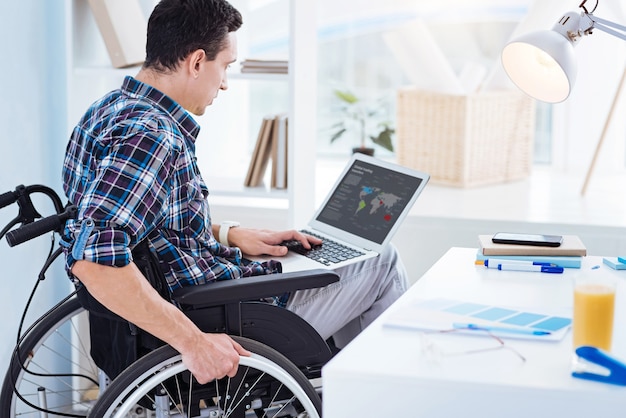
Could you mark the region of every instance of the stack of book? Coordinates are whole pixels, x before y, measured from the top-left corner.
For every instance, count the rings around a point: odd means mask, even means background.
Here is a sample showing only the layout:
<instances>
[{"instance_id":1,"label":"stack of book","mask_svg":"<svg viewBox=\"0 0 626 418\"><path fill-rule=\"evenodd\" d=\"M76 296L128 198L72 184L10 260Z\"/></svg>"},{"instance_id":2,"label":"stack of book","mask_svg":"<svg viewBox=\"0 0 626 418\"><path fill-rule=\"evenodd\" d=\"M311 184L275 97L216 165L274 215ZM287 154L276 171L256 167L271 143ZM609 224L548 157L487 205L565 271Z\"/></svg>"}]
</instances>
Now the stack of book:
<instances>
[{"instance_id":1,"label":"stack of book","mask_svg":"<svg viewBox=\"0 0 626 418\"><path fill-rule=\"evenodd\" d=\"M246 59L241 62L241 73L253 73L288 74L288 60L273 60L251 59Z\"/></svg>"},{"instance_id":2,"label":"stack of book","mask_svg":"<svg viewBox=\"0 0 626 418\"><path fill-rule=\"evenodd\" d=\"M483 262L490 259L522 260L531 261L539 263L548 263L565 268L580 268L582 263L582 257L586 256L587 252L586 248L578 236L572 235L563 235L563 242L557 247L492 243L492 235L479 235L479 248L476 259L477 263Z\"/></svg>"},{"instance_id":3,"label":"stack of book","mask_svg":"<svg viewBox=\"0 0 626 418\"><path fill-rule=\"evenodd\" d=\"M279 114L277 115L267 115L262 122L251 158L244 184L247 187L257 187L262 185L267 169L271 162L271 171L270 184L271 188L282 189L287 189L287 164L288 158L287 154L288 140L288 119L286 114Z\"/></svg>"}]
</instances>

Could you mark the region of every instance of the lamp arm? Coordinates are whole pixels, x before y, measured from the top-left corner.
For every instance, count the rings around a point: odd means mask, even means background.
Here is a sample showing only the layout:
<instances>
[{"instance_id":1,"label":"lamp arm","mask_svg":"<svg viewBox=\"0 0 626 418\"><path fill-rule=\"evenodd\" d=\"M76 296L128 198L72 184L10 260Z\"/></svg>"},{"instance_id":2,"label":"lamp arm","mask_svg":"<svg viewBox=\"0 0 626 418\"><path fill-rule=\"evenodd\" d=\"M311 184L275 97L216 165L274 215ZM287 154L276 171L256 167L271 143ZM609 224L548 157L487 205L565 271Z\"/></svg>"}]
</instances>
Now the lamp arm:
<instances>
[{"instance_id":1,"label":"lamp arm","mask_svg":"<svg viewBox=\"0 0 626 418\"><path fill-rule=\"evenodd\" d=\"M626 40L626 26L620 25L616 23L595 16L590 14L585 14L593 23L593 27L617 37L623 39L621 40ZM619 32L611 28L615 28L623 32Z\"/></svg>"}]
</instances>

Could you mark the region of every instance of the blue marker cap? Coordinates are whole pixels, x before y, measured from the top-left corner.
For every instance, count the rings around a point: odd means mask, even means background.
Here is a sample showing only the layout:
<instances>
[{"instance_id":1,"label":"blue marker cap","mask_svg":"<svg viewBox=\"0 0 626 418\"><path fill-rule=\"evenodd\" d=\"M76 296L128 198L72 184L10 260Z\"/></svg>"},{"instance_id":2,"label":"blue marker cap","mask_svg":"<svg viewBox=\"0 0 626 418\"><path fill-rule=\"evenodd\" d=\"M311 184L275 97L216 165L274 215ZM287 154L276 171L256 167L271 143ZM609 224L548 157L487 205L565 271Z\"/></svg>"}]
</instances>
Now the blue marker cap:
<instances>
[{"instance_id":1,"label":"blue marker cap","mask_svg":"<svg viewBox=\"0 0 626 418\"><path fill-rule=\"evenodd\" d=\"M562 273L564 272L564 268L563 267L553 266L542 266L541 268L541 272L546 273Z\"/></svg>"}]
</instances>

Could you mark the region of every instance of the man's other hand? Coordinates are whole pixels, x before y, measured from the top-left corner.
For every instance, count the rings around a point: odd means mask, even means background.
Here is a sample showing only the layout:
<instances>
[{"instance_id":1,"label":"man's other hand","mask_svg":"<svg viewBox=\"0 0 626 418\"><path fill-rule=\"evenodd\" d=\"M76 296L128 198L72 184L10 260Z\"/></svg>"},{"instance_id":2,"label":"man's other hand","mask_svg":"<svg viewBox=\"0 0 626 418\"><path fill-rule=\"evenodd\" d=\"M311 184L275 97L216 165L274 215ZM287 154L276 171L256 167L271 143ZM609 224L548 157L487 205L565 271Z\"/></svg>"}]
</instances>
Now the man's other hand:
<instances>
[{"instance_id":1,"label":"man's other hand","mask_svg":"<svg viewBox=\"0 0 626 418\"><path fill-rule=\"evenodd\" d=\"M249 356L251 353L244 349L241 345L225 334L212 334L202 333L194 343L185 348L184 352L181 352L183 362L200 384L204 384L213 380L221 378L225 376L234 377L237 372L240 356Z\"/></svg>"}]
</instances>

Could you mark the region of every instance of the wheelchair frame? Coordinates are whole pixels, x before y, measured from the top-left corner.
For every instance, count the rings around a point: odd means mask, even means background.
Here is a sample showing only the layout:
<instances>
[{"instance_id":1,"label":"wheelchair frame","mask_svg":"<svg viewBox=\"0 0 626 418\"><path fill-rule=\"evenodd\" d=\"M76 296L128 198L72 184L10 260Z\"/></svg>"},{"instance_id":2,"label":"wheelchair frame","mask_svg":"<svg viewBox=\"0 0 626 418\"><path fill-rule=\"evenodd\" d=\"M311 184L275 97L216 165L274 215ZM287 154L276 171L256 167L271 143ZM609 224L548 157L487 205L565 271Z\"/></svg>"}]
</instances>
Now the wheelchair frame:
<instances>
[{"instance_id":1,"label":"wheelchair frame","mask_svg":"<svg viewBox=\"0 0 626 418\"><path fill-rule=\"evenodd\" d=\"M35 360L50 339L60 335L68 341L86 332L76 328L87 321L75 318L95 313L86 311L76 297L69 296L36 321L16 345L0 394L0 416L14 417L25 412L37 413L43 417L48 415L81 417L89 415L94 417L185 416L237 417L264 416L321 416L321 399L309 380L320 377L322 366L334 355L328 345L308 323L291 311L258 301L262 298L297 290L325 286L339 279L333 271L321 270L261 276L178 289L170 297L203 331L226 333L239 340L254 355L249 358L241 357L240 370L237 376L202 385L195 383L174 350L160 342L139 346L138 359L110 382L104 374L93 371L85 373L75 366L70 371L46 372ZM61 233L66 219L75 216L75 209L62 207L60 199L53 190L43 186L18 186L14 191L0 195L0 208L17 202L21 212L0 233L13 246L48 232ZM51 405L45 390L39 388L40 382L49 379L64 379L64 385L73 392L72 407ZM160 271L153 254L144 252L134 254L134 260L155 287L164 285L153 282L155 271ZM38 192L46 194L53 202L57 213L41 220L29 196ZM84 385L77 381L88 381L87 386L100 387L99 395L87 400L81 395ZM22 384L37 387L36 403L28 400L20 392ZM59 248L47 258L39 279L61 252ZM232 390L235 383L241 387L249 384L238 402L232 398L241 392ZM148 335L128 325L132 335ZM78 349L92 361L84 344ZM156 392L170 393L170 399ZM178 389L172 394L171 390L174 383ZM23 225L19 228L10 230L19 223ZM184 383L189 389L181 389Z\"/></svg>"}]
</instances>

